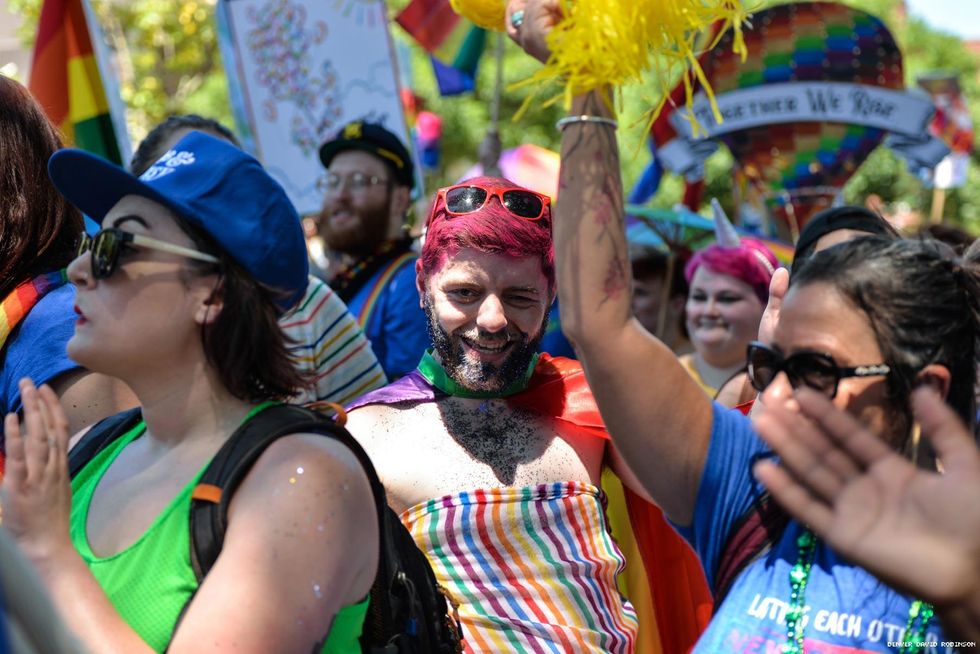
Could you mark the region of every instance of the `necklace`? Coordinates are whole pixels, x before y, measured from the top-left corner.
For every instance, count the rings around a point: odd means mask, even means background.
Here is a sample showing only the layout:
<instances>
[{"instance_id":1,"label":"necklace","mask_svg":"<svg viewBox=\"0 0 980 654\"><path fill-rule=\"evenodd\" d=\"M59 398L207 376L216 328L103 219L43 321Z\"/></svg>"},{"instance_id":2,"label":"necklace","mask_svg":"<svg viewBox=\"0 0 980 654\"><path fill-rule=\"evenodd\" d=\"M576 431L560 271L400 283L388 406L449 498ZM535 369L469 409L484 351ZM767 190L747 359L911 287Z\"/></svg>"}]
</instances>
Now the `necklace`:
<instances>
[{"instance_id":1,"label":"necklace","mask_svg":"<svg viewBox=\"0 0 980 654\"><path fill-rule=\"evenodd\" d=\"M805 604L805 593L815 555L818 540L814 534L806 528L797 539L798 557L789 574L791 587L789 607L786 614L787 640L782 649L783 654L804 654L804 636L803 611ZM914 600L909 609L907 623L901 639L902 644L899 654L913 654L921 651L928 625L935 612L931 605L920 600Z\"/></svg>"}]
</instances>

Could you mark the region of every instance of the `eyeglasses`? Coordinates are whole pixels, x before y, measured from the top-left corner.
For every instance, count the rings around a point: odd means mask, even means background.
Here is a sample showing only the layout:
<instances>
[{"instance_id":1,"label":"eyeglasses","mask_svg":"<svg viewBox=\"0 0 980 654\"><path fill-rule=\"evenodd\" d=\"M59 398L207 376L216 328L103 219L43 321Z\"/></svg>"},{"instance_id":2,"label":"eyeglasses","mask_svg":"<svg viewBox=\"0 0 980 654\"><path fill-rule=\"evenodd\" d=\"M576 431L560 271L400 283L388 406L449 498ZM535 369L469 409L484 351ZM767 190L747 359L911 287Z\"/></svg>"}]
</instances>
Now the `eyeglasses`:
<instances>
[{"instance_id":1,"label":"eyeglasses","mask_svg":"<svg viewBox=\"0 0 980 654\"><path fill-rule=\"evenodd\" d=\"M508 210L515 217L526 220L540 220L550 205L550 197L529 190L518 188L491 188L470 184L465 184L443 188L438 191L438 196L444 203L448 215L457 216L475 212L483 208L492 197L496 197L502 206Z\"/></svg>"},{"instance_id":2,"label":"eyeglasses","mask_svg":"<svg viewBox=\"0 0 980 654\"><path fill-rule=\"evenodd\" d=\"M766 389L780 372L785 372L791 385L795 389L803 385L819 392L831 399L836 396L840 380L849 377L887 376L892 370L887 364L872 364L853 367L838 367L835 361L830 355L817 352L799 352L787 357L759 342L752 342L747 347L748 375L753 387L760 392Z\"/></svg>"},{"instance_id":3,"label":"eyeglasses","mask_svg":"<svg viewBox=\"0 0 980 654\"><path fill-rule=\"evenodd\" d=\"M198 251L162 241L149 237L128 232L115 228L106 228L91 237L83 232L76 254L76 258L91 250L91 264L92 274L95 279L106 279L114 273L118 266L120 256L125 247L132 246L161 251L209 263L220 263L216 257Z\"/></svg>"},{"instance_id":4,"label":"eyeglasses","mask_svg":"<svg viewBox=\"0 0 980 654\"><path fill-rule=\"evenodd\" d=\"M382 177L356 172L347 176L343 176L333 173L329 173L320 177L317 181L317 189L322 193L331 192L333 193L338 192L345 187L354 193L362 192L370 187L381 184L388 184L388 180Z\"/></svg>"}]
</instances>

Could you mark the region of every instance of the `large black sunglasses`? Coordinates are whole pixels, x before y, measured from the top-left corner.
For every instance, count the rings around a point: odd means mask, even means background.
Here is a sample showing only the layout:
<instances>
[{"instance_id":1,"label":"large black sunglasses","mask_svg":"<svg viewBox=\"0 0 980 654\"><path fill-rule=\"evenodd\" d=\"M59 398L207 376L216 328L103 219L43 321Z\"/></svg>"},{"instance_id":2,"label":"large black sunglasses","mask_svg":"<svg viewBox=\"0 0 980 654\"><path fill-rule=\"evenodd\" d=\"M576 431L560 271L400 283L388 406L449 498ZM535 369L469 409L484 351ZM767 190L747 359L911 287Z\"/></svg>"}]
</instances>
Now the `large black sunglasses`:
<instances>
[{"instance_id":1,"label":"large black sunglasses","mask_svg":"<svg viewBox=\"0 0 980 654\"><path fill-rule=\"evenodd\" d=\"M219 263L218 259L203 252L114 228L105 228L93 236L83 233L78 246L76 258L91 250L91 266L92 274L95 279L106 279L114 273L118 266L120 256L125 247L132 246L161 251L209 263Z\"/></svg>"},{"instance_id":2,"label":"large black sunglasses","mask_svg":"<svg viewBox=\"0 0 980 654\"><path fill-rule=\"evenodd\" d=\"M449 216L463 215L481 210L491 198L496 197L500 203L511 215L524 220L538 220L544 217L550 205L550 197L530 190L517 187L505 188L490 187L471 182L465 184L439 189L438 196L444 201L446 212Z\"/></svg>"},{"instance_id":3,"label":"large black sunglasses","mask_svg":"<svg viewBox=\"0 0 980 654\"><path fill-rule=\"evenodd\" d=\"M785 372L791 385L795 389L803 385L819 392L831 399L836 396L840 380L849 377L867 377L888 375L892 369L886 364L871 364L852 367L839 367L831 356L823 353L807 351L799 352L787 357L759 342L751 342L747 349L748 376L753 387L760 392L764 391L780 372Z\"/></svg>"}]
</instances>

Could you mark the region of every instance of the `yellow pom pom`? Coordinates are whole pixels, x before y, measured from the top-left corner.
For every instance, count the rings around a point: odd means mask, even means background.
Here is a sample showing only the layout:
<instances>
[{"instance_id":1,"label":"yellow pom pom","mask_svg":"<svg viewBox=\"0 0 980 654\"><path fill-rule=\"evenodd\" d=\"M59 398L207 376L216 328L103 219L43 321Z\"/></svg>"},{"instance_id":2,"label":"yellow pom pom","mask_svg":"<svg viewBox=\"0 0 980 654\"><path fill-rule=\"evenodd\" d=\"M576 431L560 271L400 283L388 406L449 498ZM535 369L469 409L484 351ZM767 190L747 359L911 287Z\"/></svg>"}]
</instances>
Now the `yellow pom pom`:
<instances>
[{"instance_id":1,"label":"yellow pom pom","mask_svg":"<svg viewBox=\"0 0 980 654\"><path fill-rule=\"evenodd\" d=\"M478 26L487 29L503 31L505 27L506 3L502 0L450 0L450 4L456 13L468 19Z\"/></svg>"},{"instance_id":2,"label":"yellow pom pom","mask_svg":"<svg viewBox=\"0 0 980 654\"><path fill-rule=\"evenodd\" d=\"M548 100L546 105L563 98L568 105L572 97L603 87L620 87L631 82L641 82L644 73L654 71L665 101L680 72L691 71L683 77L688 91L686 100L689 105L693 100L692 76L704 89L720 122L712 91L697 60L696 42L699 32L719 20L724 22L719 34L732 25L736 31L735 51L745 57L746 52L740 29L747 13L741 0L561 0L563 18L547 37L552 56L546 65L530 78L518 84L539 86L544 82L559 80L564 86L563 93ZM525 110L533 98L528 98L521 110Z\"/></svg>"}]
</instances>

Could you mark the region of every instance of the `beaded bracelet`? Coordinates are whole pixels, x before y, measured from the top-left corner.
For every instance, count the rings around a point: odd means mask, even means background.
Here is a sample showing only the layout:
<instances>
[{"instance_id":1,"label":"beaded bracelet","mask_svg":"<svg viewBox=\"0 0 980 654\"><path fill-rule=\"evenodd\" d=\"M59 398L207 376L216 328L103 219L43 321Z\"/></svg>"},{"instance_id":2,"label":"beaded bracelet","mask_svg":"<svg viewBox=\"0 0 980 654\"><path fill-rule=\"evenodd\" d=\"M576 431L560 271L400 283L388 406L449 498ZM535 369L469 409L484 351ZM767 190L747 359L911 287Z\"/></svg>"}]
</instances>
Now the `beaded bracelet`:
<instances>
[{"instance_id":1,"label":"beaded bracelet","mask_svg":"<svg viewBox=\"0 0 980 654\"><path fill-rule=\"evenodd\" d=\"M555 126L559 131L563 131L569 125L581 123L589 123L607 125L617 130L618 124L616 120L607 117L587 115L579 115L569 116L561 119L556 122Z\"/></svg>"}]
</instances>

